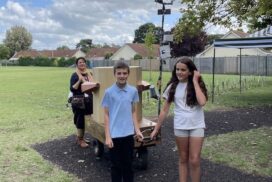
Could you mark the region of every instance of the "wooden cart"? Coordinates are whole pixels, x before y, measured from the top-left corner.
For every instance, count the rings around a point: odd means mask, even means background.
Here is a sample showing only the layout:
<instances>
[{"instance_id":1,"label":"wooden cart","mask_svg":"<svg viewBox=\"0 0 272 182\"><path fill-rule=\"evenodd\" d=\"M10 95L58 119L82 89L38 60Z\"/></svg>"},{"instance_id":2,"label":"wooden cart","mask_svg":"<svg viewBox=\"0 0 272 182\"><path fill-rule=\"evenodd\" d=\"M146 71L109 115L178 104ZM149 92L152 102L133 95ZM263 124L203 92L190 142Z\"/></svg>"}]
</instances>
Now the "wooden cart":
<instances>
[{"instance_id":1,"label":"wooden cart","mask_svg":"<svg viewBox=\"0 0 272 182\"><path fill-rule=\"evenodd\" d=\"M109 87L116 81L113 72L113 67L95 67L93 70L94 80L99 83L99 87L93 91L93 115L85 115L85 128L86 132L90 134L95 139L93 143L93 147L96 157L100 158L103 155L104 151L105 136L104 131L104 114L103 109L101 105L102 97L103 99L105 89ZM148 152L147 147L154 146L160 142L160 136L159 134L155 141L150 139L150 135L154 128L156 123L148 119L142 117L142 92L149 89L150 85L146 82L142 81L142 77L141 68L138 66L130 66L130 74L128 79L128 83L138 88L139 97L139 101L136 107L137 112L137 116L140 128L144 136L143 142L137 141L135 136L135 162L137 167L141 169L146 169L148 164Z\"/></svg>"}]
</instances>

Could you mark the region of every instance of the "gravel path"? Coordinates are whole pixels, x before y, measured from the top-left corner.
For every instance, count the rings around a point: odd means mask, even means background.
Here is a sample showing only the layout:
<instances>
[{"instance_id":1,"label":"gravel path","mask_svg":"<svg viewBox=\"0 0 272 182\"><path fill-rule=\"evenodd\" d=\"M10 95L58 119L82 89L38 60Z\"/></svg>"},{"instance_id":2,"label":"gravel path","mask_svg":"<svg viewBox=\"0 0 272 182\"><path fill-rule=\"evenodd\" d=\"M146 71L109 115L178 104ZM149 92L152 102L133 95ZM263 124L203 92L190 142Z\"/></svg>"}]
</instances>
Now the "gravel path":
<instances>
[{"instance_id":1,"label":"gravel path","mask_svg":"<svg viewBox=\"0 0 272 182\"><path fill-rule=\"evenodd\" d=\"M64 170L77 175L83 182L106 182L110 181L110 163L107 157L107 152L101 160L96 160L92 149L82 149L75 145L75 135L68 136L70 137L35 145L32 147L39 152L44 158L59 166ZM149 164L148 169L143 171L135 170L135 181L140 182L177 182L178 180L177 163L178 159L175 147L172 124L172 118L169 117L162 127L162 144L149 148ZM272 126L272 107L268 108L259 108L239 109L228 111L214 111L205 113L207 129L206 132L206 136L216 135L233 131L237 131L248 130L253 128L257 128L261 126ZM202 159L202 182L272 182L272 176L268 177L264 177L245 173L233 168Z\"/></svg>"}]
</instances>

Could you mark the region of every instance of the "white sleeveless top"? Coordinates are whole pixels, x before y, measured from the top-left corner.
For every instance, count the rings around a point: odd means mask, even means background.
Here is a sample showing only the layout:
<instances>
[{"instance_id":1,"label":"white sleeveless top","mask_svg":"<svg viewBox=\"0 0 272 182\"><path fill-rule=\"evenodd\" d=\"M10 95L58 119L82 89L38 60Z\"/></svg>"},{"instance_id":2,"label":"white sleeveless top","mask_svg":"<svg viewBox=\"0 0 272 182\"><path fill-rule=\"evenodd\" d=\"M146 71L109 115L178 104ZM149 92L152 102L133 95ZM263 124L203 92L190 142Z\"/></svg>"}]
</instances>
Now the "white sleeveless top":
<instances>
[{"instance_id":1,"label":"white sleeveless top","mask_svg":"<svg viewBox=\"0 0 272 182\"><path fill-rule=\"evenodd\" d=\"M174 112L174 128L177 129L181 129L188 130L190 129L205 128L204 113L203 108L199 105L198 105L191 107L186 105L186 94L187 82L179 82L177 86L174 98L174 105L175 103ZM167 100L171 84L170 84L165 91L162 96Z\"/></svg>"}]
</instances>

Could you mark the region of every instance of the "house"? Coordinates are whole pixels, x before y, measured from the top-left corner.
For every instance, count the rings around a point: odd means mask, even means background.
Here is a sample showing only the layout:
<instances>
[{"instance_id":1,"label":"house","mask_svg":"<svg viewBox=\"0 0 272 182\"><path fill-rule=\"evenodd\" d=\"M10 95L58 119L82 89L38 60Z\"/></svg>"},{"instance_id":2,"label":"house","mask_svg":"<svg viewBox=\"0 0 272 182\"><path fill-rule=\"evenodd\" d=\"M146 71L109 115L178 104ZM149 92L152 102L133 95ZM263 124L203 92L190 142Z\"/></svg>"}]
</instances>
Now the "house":
<instances>
[{"instance_id":1,"label":"house","mask_svg":"<svg viewBox=\"0 0 272 182\"><path fill-rule=\"evenodd\" d=\"M42 51L31 49L33 50L26 50L17 52L8 60L13 61L15 61L19 59L21 57L29 57L33 58L40 57L55 58L59 58L63 57L65 58L80 57L85 56L85 53L80 50L76 49L72 50L40 50Z\"/></svg>"},{"instance_id":2,"label":"house","mask_svg":"<svg viewBox=\"0 0 272 182\"><path fill-rule=\"evenodd\" d=\"M221 47L223 48L216 48L216 57L236 57L240 55L240 50L236 48L225 48ZM267 56L265 55L270 54L272 53L261 48L252 48L250 49L242 49L241 51L242 55L253 56ZM232 31L234 30L230 31L221 38L222 39L245 38L248 37L249 34L239 31ZM202 52L196 55L197 58L204 58L213 57L214 53L214 46L212 45L210 45Z\"/></svg>"},{"instance_id":3,"label":"house","mask_svg":"<svg viewBox=\"0 0 272 182\"><path fill-rule=\"evenodd\" d=\"M86 57L87 60L104 60L107 55L110 56L114 54L119 48L114 47L110 47L108 48L91 48L91 50L87 53L85 57Z\"/></svg>"},{"instance_id":4,"label":"house","mask_svg":"<svg viewBox=\"0 0 272 182\"><path fill-rule=\"evenodd\" d=\"M146 47L145 44L135 43L130 43L126 44L114 53L110 59L113 60L133 60L135 55L137 54L141 56L143 57L141 58L147 58L150 56L151 56L154 58L158 58L159 56L159 45L155 44L153 44L153 52L149 55L149 51Z\"/></svg>"}]
</instances>

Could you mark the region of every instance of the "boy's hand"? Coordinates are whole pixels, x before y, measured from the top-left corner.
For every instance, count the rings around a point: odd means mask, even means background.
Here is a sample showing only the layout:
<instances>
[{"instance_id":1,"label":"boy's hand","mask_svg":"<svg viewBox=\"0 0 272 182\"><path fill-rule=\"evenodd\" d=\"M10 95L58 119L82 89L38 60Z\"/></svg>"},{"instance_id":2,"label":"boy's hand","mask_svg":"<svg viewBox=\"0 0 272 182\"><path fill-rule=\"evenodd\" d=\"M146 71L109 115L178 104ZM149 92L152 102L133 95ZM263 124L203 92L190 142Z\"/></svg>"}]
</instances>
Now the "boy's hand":
<instances>
[{"instance_id":1,"label":"boy's hand","mask_svg":"<svg viewBox=\"0 0 272 182\"><path fill-rule=\"evenodd\" d=\"M136 130L136 136L139 141L143 141L144 137L140 130Z\"/></svg>"},{"instance_id":2,"label":"boy's hand","mask_svg":"<svg viewBox=\"0 0 272 182\"><path fill-rule=\"evenodd\" d=\"M107 139L106 137L105 145L109 148L113 148L114 147L112 139L109 137Z\"/></svg>"},{"instance_id":3,"label":"boy's hand","mask_svg":"<svg viewBox=\"0 0 272 182\"><path fill-rule=\"evenodd\" d=\"M158 134L158 130L154 129L150 135L151 140L153 140L156 136Z\"/></svg>"}]
</instances>

